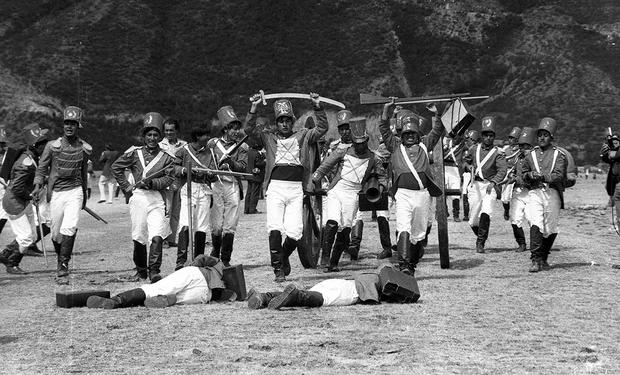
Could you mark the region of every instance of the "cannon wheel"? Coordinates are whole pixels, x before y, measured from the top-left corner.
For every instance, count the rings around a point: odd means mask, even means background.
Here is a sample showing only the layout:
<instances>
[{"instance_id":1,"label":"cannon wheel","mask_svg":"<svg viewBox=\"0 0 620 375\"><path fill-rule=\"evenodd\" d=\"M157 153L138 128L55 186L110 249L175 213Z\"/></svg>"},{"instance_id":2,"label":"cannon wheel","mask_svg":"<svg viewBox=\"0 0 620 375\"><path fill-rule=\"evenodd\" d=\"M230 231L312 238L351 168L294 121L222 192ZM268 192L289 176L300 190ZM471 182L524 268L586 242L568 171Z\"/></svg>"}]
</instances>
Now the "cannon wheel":
<instances>
[{"instance_id":1,"label":"cannon wheel","mask_svg":"<svg viewBox=\"0 0 620 375\"><path fill-rule=\"evenodd\" d=\"M320 235L317 236L313 227L317 225L312 222L316 223L311 204L311 197L305 196L303 202L303 234L298 243L298 253L301 263L304 268L316 268L320 254Z\"/></svg>"}]
</instances>

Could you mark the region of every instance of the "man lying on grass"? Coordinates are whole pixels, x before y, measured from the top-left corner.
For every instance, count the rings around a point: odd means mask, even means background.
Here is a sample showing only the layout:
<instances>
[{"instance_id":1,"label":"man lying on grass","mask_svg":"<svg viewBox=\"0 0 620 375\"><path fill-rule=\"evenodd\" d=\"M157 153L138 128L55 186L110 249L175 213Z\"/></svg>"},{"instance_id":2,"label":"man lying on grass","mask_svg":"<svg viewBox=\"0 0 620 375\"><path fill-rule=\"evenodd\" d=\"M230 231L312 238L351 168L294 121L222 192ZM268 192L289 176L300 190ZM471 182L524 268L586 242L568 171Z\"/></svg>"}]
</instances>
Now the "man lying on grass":
<instances>
[{"instance_id":1,"label":"man lying on grass","mask_svg":"<svg viewBox=\"0 0 620 375\"><path fill-rule=\"evenodd\" d=\"M226 289L222 280L224 265L218 258L207 256L203 254L195 258L191 265L180 269L152 284L145 284L140 287L123 292L111 298L105 298L97 296L88 297L87 306L91 308L112 309L145 305L150 308L161 308L171 306L175 304L193 304L206 303L217 300L234 300L237 296L230 290Z\"/></svg>"}]
</instances>

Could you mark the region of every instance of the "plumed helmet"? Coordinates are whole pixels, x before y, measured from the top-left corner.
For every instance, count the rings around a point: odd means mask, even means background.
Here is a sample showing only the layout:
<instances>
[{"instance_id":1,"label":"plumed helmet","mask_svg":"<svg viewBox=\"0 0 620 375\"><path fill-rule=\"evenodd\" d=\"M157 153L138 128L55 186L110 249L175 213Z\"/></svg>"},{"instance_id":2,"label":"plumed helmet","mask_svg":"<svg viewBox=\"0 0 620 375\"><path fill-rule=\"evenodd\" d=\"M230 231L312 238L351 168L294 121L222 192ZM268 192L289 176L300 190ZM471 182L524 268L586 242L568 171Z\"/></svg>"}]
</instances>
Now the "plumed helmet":
<instances>
[{"instance_id":1,"label":"plumed helmet","mask_svg":"<svg viewBox=\"0 0 620 375\"><path fill-rule=\"evenodd\" d=\"M68 106L64 109L63 114L63 121L73 121L78 123L79 128L83 128L81 121L82 121L83 111L82 109L76 106Z\"/></svg>"},{"instance_id":2,"label":"plumed helmet","mask_svg":"<svg viewBox=\"0 0 620 375\"><path fill-rule=\"evenodd\" d=\"M536 137L536 133L533 128L529 127L524 127L522 130L518 140L519 145L520 144L525 144L534 145L534 144Z\"/></svg>"},{"instance_id":3,"label":"plumed helmet","mask_svg":"<svg viewBox=\"0 0 620 375\"><path fill-rule=\"evenodd\" d=\"M368 141L369 137L366 130L366 117L358 117L356 118L351 118L349 124L350 126L353 143L362 143Z\"/></svg>"},{"instance_id":4,"label":"plumed helmet","mask_svg":"<svg viewBox=\"0 0 620 375\"><path fill-rule=\"evenodd\" d=\"M236 115L232 106L222 106L217 112L217 116L220 123L223 129L228 128L230 124L236 123L237 125L241 125L241 122Z\"/></svg>"},{"instance_id":5,"label":"plumed helmet","mask_svg":"<svg viewBox=\"0 0 620 375\"><path fill-rule=\"evenodd\" d=\"M337 127L339 127L343 125L346 125L350 123L350 120L353 116L352 112L348 110L342 110L338 112L336 116L337 120Z\"/></svg>"},{"instance_id":6,"label":"plumed helmet","mask_svg":"<svg viewBox=\"0 0 620 375\"><path fill-rule=\"evenodd\" d=\"M545 130L549 132L552 138L553 137L556 131L557 125L556 121L552 118L548 117L544 117L540 122L538 128L537 127L537 132L541 130Z\"/></svg>"},{"instance_id":7,"label":"plumed helmet","mask_svg":"<svg viewBox=\"0 0 620 375\"><path fill-rule=\"evenodd\" d=\"M476 142L480 142L481 140L481 133L476 130L471 129L470 131L469 129L466 136Z\"/></svg>"},{"instance_id":8,"label":"plumed helmet","mask_svg":"<svg viewBox=\"0 0 620 375\"><path fill-rule=\"evenodd\" d=\"M517 127L513 127L510 133L509 132L509 137L517 138L518 139L521 133L521 128Z\"/></svg>"},{"instance_id":9,"label":"plumed helmet","mask_svg":"<svg viewBox=\"0 0 620 375\"><path fill-rule=\"evenodd\" d=\"M24 140L27 145L32 146L42 141L47 141L48 139L47 133L50 131L47 129L43 129L36 123L32 123L24 127L23 132Z\"/></svg>"},{"instance_id":10,"label":"plumed helmet","mask_svg":"<svg viewBox=\"0 0 620 375\"><path fill-rule=\"evenodd\" d=\"M496 125L497 119L493 116L486 116L482 118L481 130L480 133L491 132L496 133Z\"/></svg>"},{"instance_id":11,"label":"plumed helmet","mask_svg":"<svg viewBox=\"0 0 620 375\"><path fill-rule=\"evenodd\" d=\"M142 134L144 134L150 130L153 129L157 130L162 135L162 128L164 121L164 117L160 113L156 112L150 112L145 114L143 118L143 123Z\"/></svg>"},{"instance_id":12,"label":"plumed helmet","mask_svg":"<svg viewBox=\"0 0 620 375\"><path fill-rule=\"evenodd\" d=\"M291 102L289 100L285 99L281 99L274 102L274 106L275 120L277 121L280 117L285 116L289 117L294 121L296 120Z\"/></svg>"}]
</instances>

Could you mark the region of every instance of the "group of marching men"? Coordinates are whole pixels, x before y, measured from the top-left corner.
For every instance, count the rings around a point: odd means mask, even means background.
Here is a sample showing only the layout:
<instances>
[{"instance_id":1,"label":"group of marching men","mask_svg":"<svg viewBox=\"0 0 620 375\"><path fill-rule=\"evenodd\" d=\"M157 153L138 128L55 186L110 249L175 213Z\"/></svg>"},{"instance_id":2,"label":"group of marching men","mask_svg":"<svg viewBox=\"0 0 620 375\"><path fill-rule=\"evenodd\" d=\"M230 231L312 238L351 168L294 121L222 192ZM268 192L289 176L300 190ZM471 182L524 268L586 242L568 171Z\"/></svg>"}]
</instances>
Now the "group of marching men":
<instances>
[{"instance_id":1,"label":"group of marching men","mask_svg":"<svg viewBox=\"0 0 620 375\"><path fill-rule=\"evenodd\" d=\"M405 274L413 275L424 248L433 214L433 198L443 194L433 179L429 154L445 132L437 108L433 105L427 107L432 114L432 128L426 136L421 130L425 119L412 111L394 110L394 100L384 106L379 126L382 144L376 153L369 149L365 120L351 122L351 112L341 112L337 115L340 135L347 134L316 169L311 163L328 128L327 117L318 95L311 92L316 127L294 130L296 118L290 101L282 98L274 103L275 129L264 131L256 126L258 105L264 101L259 93L251 97L251 109L242 123L229 105L217 111L222 133L212 138L206 128L192 128L189 142L174 150L161 144L164 117L153 111L144 115L142 131L143 146L129 148L112 164L112 171L129 204L132 225L133 257L136 268L135 281L150 279L151 283L141 287L135 296L142 304L145 299L166 296L163 303L168 304L173 294L177 303L205 302L217 297L210 290L221 284L221 269L230 264L235 231L239 217L240 175L246 171L247 146L237 143L239 130L265 149L266 222L270 256L276 282L284 282L291 271L290 258L303 234L303 192L327 189L322 250L326 257L326 272L337 272L340 256L347 250L355 260L357 249L349 247L351 228L358 217L358 194L372 177L377 180L381 191L388 191L395 202L398 267ZM494 146L495 122L494 117L484 117L480 136L471 130L465 140L471 144L460 152L449 145L446 149L455 166L464 165L470 181L467 185L469 223L477 237L476 251L483 252L488 235L493 203L502 187L510 198L510 216L519 245L525 242L522 227L525 218L530 224L531 273L547 268L547 255L557 234L559 212L566 182L567 152L552 145L557 123L551 118L542 119L537 129L525 128L507 151ZM72 106L64 109L63 136L48 142L46 131L35 124L24 130L27 148L15 163L3 202L17 239L0 254L9 272L22 273L18 263L25 250L38 241L31 203L41 209L49 202L49 225L43 225L43 236L50 231L58 260L57 277L67 277L78 225L79 211L85 205L87 160L93 148L77 136L83 114L80 108ZM191 178L191 193L181 186L181 211L179 216L177 265L174 273L163 279L160 274L163 240L171 233L166 211L166 189L177 181L181 185ZM321 304L340 304L339 296L347 295L346 301L359 301L362 292L377 285L377 279L325 286ZM203 254L209 217L211 222L213 248L209 257ZM292 295L302 299L303 292L289 286L277 304L288 303ZM122 299L92 302L91 307L122 307ZM266 294L252 293L252 304L265 307ZM378 258L391 257L388 226L388 238ZM188 250L193 251L194 267L187 267Z\"/></svg>"}]
</instances>

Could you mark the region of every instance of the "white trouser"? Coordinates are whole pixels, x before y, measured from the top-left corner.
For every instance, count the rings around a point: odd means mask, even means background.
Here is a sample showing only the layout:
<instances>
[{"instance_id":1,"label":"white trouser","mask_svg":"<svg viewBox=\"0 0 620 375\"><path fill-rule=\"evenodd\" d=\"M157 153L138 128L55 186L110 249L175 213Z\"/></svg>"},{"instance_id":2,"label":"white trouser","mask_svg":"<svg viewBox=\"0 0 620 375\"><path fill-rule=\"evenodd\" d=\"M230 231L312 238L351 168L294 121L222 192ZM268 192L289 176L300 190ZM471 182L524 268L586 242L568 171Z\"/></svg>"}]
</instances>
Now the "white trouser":
<instances>
[{"instance_id":1,"label":"white trouser","mask_svg":"<svg viewBox=\"0 0 620 375\"><path fill-rule=\"evenodd\" d=\"M196 232L202 232L207 233L208 231L210 217L212 193L208 184L204 183L192 183L191 189L192 187L191 201L192 205L193 229ZM179 223L177 232L180 232L183 227L189 227L187 186L183 185L180 190L181 204L179 218Z\"/></svg>"},{"instance_id":2,"label":"white trouser","mask_svg":"<svg viewBox=\"0 0 620 375\"><path fill-rule=\"evenodd\" d=\"M468 197L470 206L469 219L469 226L478 226L479 224L480 215L484 213L492 217L493 204L497 197L496 189L491 189L491 193L487 195L486 191L491 182L487 181L475 181L468 187Z\"/></svg>"},{"instance_id":3,"label":"white trouser","mask_svg":"<svg viewBox=\"0 0 620 375\"><path fill-rule=\"evenodd\" d=\"M213 205L211 213L211 233L218 234L235 233L239 218L239 210L240 192L238 182L235 180L231 182L224 180L222 181L217 181L212 185L213 195Z\"/></svg>"},{"instance_id":4,"label":"white trouser","mask_svg":"<svg viewBox=\"0 0 620 375\"><path fill-rule=\"evenodd\" d=\"M560 214L561 204L559 193L557 190L549 188L534 189L529 191L527 203L525 210L525 216L532 226L537 226L541 231L545 237L558 232L559 214Z\"/></svg>"},{"instance_id":5,"label":"white trouser","mask_svg":"<svg viewBox=\"0 0 620 375\"><path fill-rule=\"evenodd\" d=\"M321 293L323 297L323 306L342 306L353 305L359 301L359 295L358 295L354 280L334 279L329 279L322 281L315 285L309 290Z\"/></svg>"},{"instance_id":6,"label":"white trouser","mask_svg":"<svg viewBox=\"0 0 620 375\"><path fill-rule=\"evenodd\" d=\"M347 189L339 186L337 183L327 194L326 204L327 202L327 215L326 220L332 220L338 223L339 229L344 228L351 227L358 208L359 201L358 200L358 189Z\"/></svg>"},{"instance_id":7,"label":"white trouser","mask_svg":"<svg viewBox=\"0 0 620 375\"><path fill-rule=\"evenodd\" d=\"M198 267L193 266L189 266L180 269L167 276L154 284L145 284L140 287L144 292L147 298L155 297L159 295L176 295L176 304L191 304L208 303L211 298L211 291L203 274Z\"/></svg>"},{"instance_id":8,"label":"white trouser","mask_svg":"<svg viewBox=\"0 0 620 375\"><path fill-rule=\"evenodd\" d=\"M501 195L501 199L502 203L506 204L510 202L513 192L514 187L515 183L507 183L503 185L502 186Z\"/></svg>"},{"instance_id":9,"label":"white trouser","mask_svg":"<svg viewBox=\"0 0 620 375\"><path fill-rule=\"evenodd\" d=\"M461 190L461 180L459 171L458 167L454 166L447 166L443 169L445 169L445 189L450 189ZM447 196L446 200L451 202L456 199L456 200L460 199L460 196Z\"/></svg>"},{"instance_id":10,"label":"white trouser","mask_svg":"<svg viewBox=\"0 0 620 375\"><path fill-rule=\"evenodd\" d=\"M429 205L428 210L428 216L427 227L431 227L434 220L435 220L436 216L437 198L435 197L430 197Z\"/></svg>"},{"instance_id":11,"label":"white trouser","mask_svg":"<svg viewBox=\"0 0 620 375\"><path fill-rule=\"evenodd\" d=\"M170 234L169 222L165 217L165 204L161 192L154 190L135 189L130 199L129 204L132 227L132 240L146 245L151 238L158 236L165 238Z\"/></svg>"},{"instance_id":12,"label":"white trouser","mask_svg":"<svg viewBox=\"0 0 620 375\"><path fill-rule=\"evenodd\" d=\"M3 219L7 219L8 221L9 216L4 209L1 203L0 205L0 220ZM2 202L2 200L4 196L6 191L4 185L0 184L0 202Z\"/></svg>"},{"instance_id":13,"label":"white trouser","mask_svg":"<svg viewBox=\"0 0 620 375\"><path fill-rule=\"evenodd\" d=\"M116 183L114 178L108 178L103 175L101 175L99 179L98 186L99 187L100 199L98 200L105 200L110 203L114 202L113 201L115 184L117 184ZM108 189L108 194L109 198L107 200L106 198L105 189L106 185Z\"/></svg>"},{"instance_id":14,"label":"white trouser","mask_svg":"<svg viewBox=\"0 0 620 375\"><path fill-rule=\"evenodd\" d=\"M51 227L51 220L50 205L46 200L44 195L42 199L40 199L38 203L39 209L39 215L41 218L42 224L45 224ZM39 223L36 213L36 208L34 204L31 208L34 216L34 221L36 227Z\"/></svg>"},{"instance_id":15,"label":"white trouser","mask_svg":"<svg viewBox=\"0 0 620 375\"><path fill-rule=\"evenodd\" d=\"M523 224L526 219L525 216L525 210L527 203L529 191L528 189L522 187L518 187L513 189L512 196L510 203L510 210L509 214L511 223L519 227L523 227Z\"/></svg>"},{"instance_id":16,"label":"white trouser","mask_svg":"<svg viewBox=\"0 0 620 375\"><path fill-rule=\"evenodd\" d=\"M410 242L414 244L424 239L429 221L429 206L431 203L431 199L430 195L426 189L420 190L411 190L403 188L399 188L396 192L395 196L396 204L396 229L399 234L407 231L410 235Z\"/></svg>"},{"instance_id":17,"label":"white trouser","mask_svg":"<svg viewBox=\"0 0 620 375\"><path fill-rule=\"evenodd\" d=\"M272 180L269 184L268 188L265 194L267 215L267 232L274 230L280 231L282 234L295 240L299 240L302 236L303 232L303 195L302 182L292 181Z\"/></svg>"},{"instance_id":18,"label":"white trouser","mask_svg":"<svg viewBox=\"0 0 620 375\"><path fill-rule=\"evenodd\" d=\"M79 215L82 208L83 200L83 192L81 187L77 187L73 189L64 191L52 191L50 204L51 218L51 231L52 239L57 242L57 238L59 234L70 236L75 235L79 221Z\"/></svg>"},{"instance_id":19,"label":"white trouser","mask_svg":"<svg viewBox=\"0 0 620 375\"><path fill-rule=\"evenodd\" d=\"M469 194L468 193L468 188L470 184L471 180L471 173L469 172L464 172L463 175L463 179L461 187L461 193L465 195Z\"/></svg>"},{"instance_id":20,"label":"white trouser","mask_svg":"<svg viewBox=\"0 0 620 375\"><path fill-rule=\"evenodd\" d=\"M19 215L8 215L8 220L15 237L16 242L18 243L20 252L22 252L36 241L36 234L34 214L31 203L29 203Z\"/></svg>"}]
</instances>

